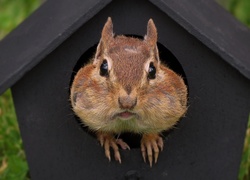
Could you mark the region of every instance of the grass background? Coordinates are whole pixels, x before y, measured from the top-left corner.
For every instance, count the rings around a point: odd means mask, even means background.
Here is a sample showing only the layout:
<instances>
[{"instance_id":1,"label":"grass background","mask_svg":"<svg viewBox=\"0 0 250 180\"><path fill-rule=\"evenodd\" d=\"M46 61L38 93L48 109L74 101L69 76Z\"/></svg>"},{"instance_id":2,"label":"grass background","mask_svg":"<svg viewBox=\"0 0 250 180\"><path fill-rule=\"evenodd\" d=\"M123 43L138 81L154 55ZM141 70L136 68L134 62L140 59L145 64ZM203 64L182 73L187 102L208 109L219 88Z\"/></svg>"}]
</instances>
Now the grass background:
<instances>
[{"instance_id":1,"label":"grass background","mask_svg":"<svg viewBox=\"0 0 250 180\"><path fill-rule=\"evenodd\" d=\"M0 96L0 179L4 179L13 180L17 179L20 180L30 179L29 175L29 171L25 156L15 113L14 107L10 90L8 90ZM44 0L0 0L0 40L20 23L27 17L37 8L42 4ZM250 0L217 0L217 2L225 8L244 24L250 27ZM238 179L241 180L246 180L250 179L250 116L249 118L248 129L247 129L244 148L243 149L242 159Z\"/></svg>"}]
</instances>

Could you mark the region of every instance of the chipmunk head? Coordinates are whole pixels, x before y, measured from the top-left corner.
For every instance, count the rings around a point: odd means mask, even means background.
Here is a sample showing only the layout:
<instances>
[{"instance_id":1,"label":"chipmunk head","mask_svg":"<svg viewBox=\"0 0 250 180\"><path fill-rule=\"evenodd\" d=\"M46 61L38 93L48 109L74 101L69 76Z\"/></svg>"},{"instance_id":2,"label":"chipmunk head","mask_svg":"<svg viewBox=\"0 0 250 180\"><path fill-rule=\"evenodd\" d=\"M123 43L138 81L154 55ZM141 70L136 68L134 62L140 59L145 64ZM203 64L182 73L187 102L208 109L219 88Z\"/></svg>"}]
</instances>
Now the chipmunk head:
<instances>
[{"instance_id":1,"label":"chipmunk head","mask_svg":"<svg viewBox=\"0 0 250 180\"><path fill-rule=\"evenodd\" d=\"M157 31L155 26L153 20L149 20L147 26L147 33L143 39L123 36L114 36L111 18L109 18L103 28L101 38L96 51L93 61L80 69L75 77L71 90L71 100L74 111L90 129L118 133L126 131L139 133L152 132L160 132L167 129L175 124L178 119L183 115L186 110L186 88L182 78L166 67L160 64L159 54L157 47Z\"/></svg>"},{"instance_id":2,"label":"chipmunk head","mask_svg":"<svg viewBox=\"0 0 250 180\"><path fill-rule=\"evenodd\" d=\"M157 69L158 69L160 61L157 46L157 31L154 23L152 19L148 20L147 32L143 40L141 39L123 36L114 36L113 30L113 26L111 18L108 19L102 31L101 39L98 45L93 64L99 69L99 74L102 78L106 78L110 86L115 89L119 89L118 96L118 101L120 108L125 109L133 109L137 102L137 89L145 87L148 83L156 78Z\"/></svg>"}]
</instances>

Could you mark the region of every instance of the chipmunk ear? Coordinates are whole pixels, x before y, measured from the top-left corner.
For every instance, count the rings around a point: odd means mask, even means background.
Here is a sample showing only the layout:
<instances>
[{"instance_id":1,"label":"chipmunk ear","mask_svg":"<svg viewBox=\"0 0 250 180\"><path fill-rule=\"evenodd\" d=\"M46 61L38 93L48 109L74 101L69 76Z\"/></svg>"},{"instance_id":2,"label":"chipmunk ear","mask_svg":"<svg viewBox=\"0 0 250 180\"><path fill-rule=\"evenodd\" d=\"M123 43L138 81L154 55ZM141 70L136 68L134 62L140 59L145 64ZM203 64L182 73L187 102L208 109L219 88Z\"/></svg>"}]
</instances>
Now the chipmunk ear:
<instances>
[{"instance_id":1,"label":"chipmunk ear","mask_svg":"<svg viewBox=\"0 0 250 180\"><path fill-rule=\"evenodd\" d=\"M114 36L113 31L113 25L111 17L108 17L107 21L104 26L102 31L102 35L101 39L104 43L104 44L110 40L113 39Z\"/></svg>"},{"instance_id":2,"label":"chipmunk ear","mask_svg":"<svg viewBox=\"0 0 250 180\"><path fill-rule=\"evenodd\" d=\"M145 35L144 40L151 48L152 55L153 55L155 59L159 62L160 61L159 59L159 55L157 45L157 30L155 25L152 19L149 19L147 26L147 34Z\"/></svg>"},{"instance_id":3,"label":"chipmunk ear","mask_svg":"<svg viewBox=\"0 0 250 180\"><path fill-rule=\"evenodd\" d=\"M152 19L151 18L148 22L147 27L147 33L145 37L144 38L145 40L150 46L155 47L157 42L157 30L155 25Z\"/></svg>"},{"instance_id":4,"label":"chipmunk ear","mask_svg":"<svg viewBox=\"0 0 250 180\"><path fill-rule=\"evenodd\" d=\"M102 55L107 47L109 42L114 38L113 27L113 25L111 17L108 17L107 21L104 26L102 32L101 38L99 44L98 44L95 56L94 64L96 64L101 55Z\"/></svg>"}]
</instances>

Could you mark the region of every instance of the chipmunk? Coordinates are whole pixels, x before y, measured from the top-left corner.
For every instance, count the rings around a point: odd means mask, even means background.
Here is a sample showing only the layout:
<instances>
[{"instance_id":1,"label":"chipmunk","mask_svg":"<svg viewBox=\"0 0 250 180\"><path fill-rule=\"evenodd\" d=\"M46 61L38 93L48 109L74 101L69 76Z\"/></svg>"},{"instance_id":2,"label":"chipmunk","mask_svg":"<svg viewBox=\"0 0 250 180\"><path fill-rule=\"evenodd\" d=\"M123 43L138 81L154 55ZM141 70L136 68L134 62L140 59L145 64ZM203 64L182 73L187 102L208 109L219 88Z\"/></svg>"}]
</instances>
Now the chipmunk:
<instances>
[{"instance_id":1,"label":"chipmunk","mask_svg":"<svg viewBox=\"0 0 250 180\"><path fill-rule=\"evenodd\" d=\"M161 63L159 56L157 45L157 30L152 19L149 20L147 26L147 33L143 39L128 37L121 35L115 36L113 32L113 24L110 16L103 28L100 40L95 54L92 60L86 65L79 70L74 78L71 89L70 97L73 110L85 125L96 133L98 140L105 151L106 157L111 161L110 148L113 148L115 160L121 162L121 158L119 150L119 146L123 149L130 149L127 143L120 139L114 136L123 132L138 133L142 135L141 144L141 151L144 162L148 160L151 168L153 161L156 163L158 158L159 152L163 150L163 140L160 133L173 127L185 113L187 109L187 88L182 78L166 66Z\"/></svg>"}]
</instances>

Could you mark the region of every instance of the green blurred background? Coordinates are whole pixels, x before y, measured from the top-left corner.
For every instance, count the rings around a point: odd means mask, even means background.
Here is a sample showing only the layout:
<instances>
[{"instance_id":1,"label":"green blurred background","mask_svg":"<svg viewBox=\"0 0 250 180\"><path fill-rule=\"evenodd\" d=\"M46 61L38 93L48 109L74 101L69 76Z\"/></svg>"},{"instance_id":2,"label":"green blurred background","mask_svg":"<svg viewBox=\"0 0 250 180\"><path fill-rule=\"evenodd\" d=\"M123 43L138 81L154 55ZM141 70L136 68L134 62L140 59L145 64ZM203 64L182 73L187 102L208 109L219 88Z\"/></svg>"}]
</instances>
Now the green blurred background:
<instances>
[{"instance_id":1,"label":"green blurred background","mask_svg":"<svg viewBox=\"0 0 250 180\"><path fill-rule=\"evenodd\" d=\"M0 96L0 179L13 180L18 179L16 180L30 179L29 174L29 169L27 164L18 126L10 90L7 90L4 94ZM27 17L46 0L0 0L0 40L6 35ZM247 26L250 27L250 0L218 0L216 1L226 9L238 19ZM250 150L250 123L249 123L244 146L243 151L241 165L238 178L240 180L246 180L250 179L249 172L250 174L250 156L249 158Z\"/></svg>"}]
</instances>

